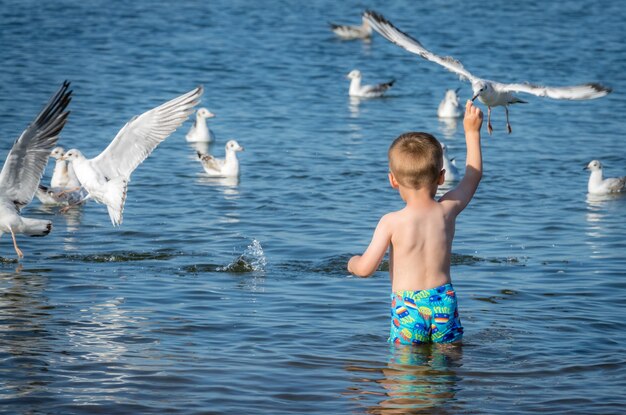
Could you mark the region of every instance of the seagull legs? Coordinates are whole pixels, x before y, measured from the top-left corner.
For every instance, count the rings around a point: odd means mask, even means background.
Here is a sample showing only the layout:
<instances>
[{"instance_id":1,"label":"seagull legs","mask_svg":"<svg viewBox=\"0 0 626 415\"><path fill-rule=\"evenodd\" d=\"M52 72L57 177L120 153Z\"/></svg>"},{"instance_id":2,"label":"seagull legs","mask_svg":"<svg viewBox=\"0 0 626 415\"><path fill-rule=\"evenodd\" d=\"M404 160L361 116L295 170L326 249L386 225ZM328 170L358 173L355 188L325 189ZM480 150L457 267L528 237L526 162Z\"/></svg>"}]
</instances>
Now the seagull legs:
<instances>
[{"instance_id":1,"label":"seagull legs","mask_svg":"<svg viewBox=\"0 0 626 415\"><path fill-rule=\"evenodd\" d=\"M80 186L78 187L65 189L57 193L57 196L62 196L66 194L78 191L82 188Z\"/></svg>"},{"instance_id":2,"label":"seagull legs","mask_svg":"<svg viewBox=\"0 0 626 415\"><path fill-rule=\"evenodd\" d=\"M507 129L509 134L513 131L512 130L511 126L509 122L509 115L508 106L505 106L506 122Z\"/></svg>"},{"instance_id":3,"label":"seagull legs","mask_svg":"<svg viewBox=\"0 0 626 415\"><path fill-rule=\"evenodd\" d=\"M490 119L491 119L491 108L492 107L488 106L488 119L487 128L489 135L491 135L493 130Z\"/></svg>"},{"instance_id":4,"label":"seagull legs","mask_svg":"<svg viewBox=\"0 0 626 415\"><path fill-rule=\"evenodd\" d=\"M19 248L17 245L15 235L11 227L9 227L9 228L12 238L15 250L17 254L20 259L24 257L23 253Z\"/></svg>"}]
</instances>

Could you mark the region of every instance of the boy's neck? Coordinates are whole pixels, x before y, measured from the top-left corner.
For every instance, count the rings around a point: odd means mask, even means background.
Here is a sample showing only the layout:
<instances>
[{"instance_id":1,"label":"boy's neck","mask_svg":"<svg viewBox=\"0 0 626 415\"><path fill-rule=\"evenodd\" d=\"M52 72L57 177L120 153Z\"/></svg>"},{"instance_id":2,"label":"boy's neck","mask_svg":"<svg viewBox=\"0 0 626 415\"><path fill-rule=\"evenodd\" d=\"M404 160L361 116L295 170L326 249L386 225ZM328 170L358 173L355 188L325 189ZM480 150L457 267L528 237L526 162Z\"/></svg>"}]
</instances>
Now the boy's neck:
<instances>
[{"instance_id":1,"label":"boy's neck","mask_svg":"<svg viewBox=\"0 0 626 415\"><path fill-rule=\"evenodd\" d=\"M434 185L432 186L424 186L417 189L400 186L398 188L401 198L406 202L407 206L420 206L426 202L430 202L434 200L438 186Z\"/></svg>"}]
</instances>

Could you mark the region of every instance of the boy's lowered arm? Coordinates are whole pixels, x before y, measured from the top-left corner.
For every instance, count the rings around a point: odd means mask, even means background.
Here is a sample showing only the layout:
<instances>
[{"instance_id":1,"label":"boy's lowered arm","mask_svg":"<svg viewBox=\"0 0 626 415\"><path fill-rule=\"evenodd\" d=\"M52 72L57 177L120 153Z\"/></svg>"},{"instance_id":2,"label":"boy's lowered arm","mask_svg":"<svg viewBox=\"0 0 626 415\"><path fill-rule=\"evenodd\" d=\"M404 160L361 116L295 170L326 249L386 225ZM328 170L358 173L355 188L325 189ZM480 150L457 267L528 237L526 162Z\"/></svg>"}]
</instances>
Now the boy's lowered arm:
<instances>
[{"instance_id":1,"label":"boy's lowered arm","mask_svg":"<svg viewBox=\"0 0 626 415\"><path fill-rule=\"evenodd\" d=\"M475 192L482 177L482 159L480 130L482 125L483 116L481 110L473 105L471 101L467 101L464 122L464 126L466 138L467 153L465 174L459 185L444 195L439 201L446 204L451 204L456 214L460 213L469 203Z\"/></svg>"},{"instance_id":2,"label":"boy's lowered arm","mask_svg":"<svg viewBox=\"0 0 626 415\"><path fill-rule=\"evenodd\" d=\"M378 268L388 248L391 241L391 228L389 224L389 219L387 214L379 221L369 246L363 255L356 255L351 258L348 263L347 268L350 273L362 277L367 277L374 273Z\"/></svg>"}]
</instances>

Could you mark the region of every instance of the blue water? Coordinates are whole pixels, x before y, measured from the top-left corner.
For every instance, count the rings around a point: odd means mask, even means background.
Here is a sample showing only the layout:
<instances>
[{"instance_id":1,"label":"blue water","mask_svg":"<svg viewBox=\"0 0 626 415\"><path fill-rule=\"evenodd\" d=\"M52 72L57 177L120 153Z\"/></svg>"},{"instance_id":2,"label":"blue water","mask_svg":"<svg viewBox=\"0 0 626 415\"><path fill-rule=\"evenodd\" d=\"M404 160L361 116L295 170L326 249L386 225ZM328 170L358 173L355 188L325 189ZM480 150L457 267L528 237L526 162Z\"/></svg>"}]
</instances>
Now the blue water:
<instances>
[{"instance_id":1,"label":"blue water","mask_svg":"<svg viewBox=\"0 0 626 415\"><path fill-rule=\"evenodd\" d=\"M626 403L626 351L622 326L626 317L626 197L591 199L586 195L587 173L581 170L591 159L601 159L609 176L626 175L623 115L626 111L626 11L622 1L496 2L362 2L144 1L25 1L0 2L0 158L64 79L71 80L74 93L70 117L59 143L95 157L131 117L203 83L206 89L202 104L218 115L209 122L218 139L210 151L221 157L226 139L236 138L247 150L240 154L242 173L239 183L207 179L184 138L189 122L161 144L132 177L122 227L112 228L105 207L92 203L63 215L34 201L22 214L54 221L53 233L44 238L17 237L26 258L18 263L9 236L0 239L0 411L9 414L175 413L334 414L361 413L622 413ZM561 102L524 95L529 104L511 107L512 135L506 135L503 108L493 110L494 135L484 139L485 175L475 198L458 220L452 271L466 333L462 350L390 348L387 343L389 278L384 270L367 280L347 276L345 264L350 255L364 251L379 216L403 205L387 182L386 151L392 139L408 130L435 132L462 166L464 159L463 126L442 124L435 111L446 89L460 87L462 100L471 96L470 86L434 64L422 61L376 35L371 43L336 41L326 22L357 23L365 7L372 7L439 53L455 56L477 75L501 81L528 81L562 85L599 80L615 89L609 97L587 102ZM388 98L350 103L346 73L360 68L366 83L398 80Z\"/></svg>"}]
</instances>

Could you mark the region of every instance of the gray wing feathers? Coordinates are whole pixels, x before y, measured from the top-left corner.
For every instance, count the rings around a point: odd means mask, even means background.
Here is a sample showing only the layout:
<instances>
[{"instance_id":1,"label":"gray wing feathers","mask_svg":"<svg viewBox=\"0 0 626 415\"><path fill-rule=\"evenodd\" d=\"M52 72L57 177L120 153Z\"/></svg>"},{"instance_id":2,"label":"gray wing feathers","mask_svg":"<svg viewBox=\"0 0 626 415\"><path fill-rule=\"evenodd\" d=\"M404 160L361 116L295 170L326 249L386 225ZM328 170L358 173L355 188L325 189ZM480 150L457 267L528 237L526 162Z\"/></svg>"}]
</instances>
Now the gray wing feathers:
<instances>
[{"instance_id":1,"label":"gray wing feathers","mask_svg":"<svg viewBox=\"0 0 626 415\"><path fill-rule=\"evenodd\" d=\"M606 185L610 192L621 192L625 190L626 190L626 176L623 177L606 179L605 181Z\"/></svg>"},{"instance_id":2,"label":"gray wing feathers","mask_svg":"<svg viewBox=\"0 0 626 415\"><path fill-rule=\"evenodd\" d=\"M613 90L598 83L591 83L573 86L553 87L544 86L526 83L520 84L499 84L499 89L504 91L521 92L527 93L542 97L548 97L554 99L579 100L586 100L599 98L609 94Z\"/></svg>"},{"instance_id":3,"label":"gray wing feathers","mask_svg":"<svg viewBox=\"0 0 626 415\"><path fill-rule=\"evenodd\" d=\"M198 157L203 165L208 168L214 170L218 171L222 169L224 161L216 158L209 154L203 154L199 152L197 152Z\"/></svg>"},{"instance_id":4,"label":"gray wing feathers","mask_svg":"<svg viewBox=\"0 0 626 415\"><path fill-rule=\"evenodd\" d=\"M94 164L108 177L114 177L121 176L128 179L135 168L145 160L157 146L177 129L193 112L203 92L203 88L200 86L191 91L142 114L131 119L118 133L111 143L100 155L93 159Z\"/></svg>"},{"instance_id":5,"label":"gray wing feathers","mask_svg":"<svg viewBox=\"0 0 626 415\"><path fill-rule=\"evenodd\" d=\"M56 145L60 133L66 122L69 113L66 109L71 100L72 91L69 89L70 83L66 81L37 116L15 142L8 155L0 175L0 189L15 205L18 210L30 203L36 191L48 161L51 149Z\"/></svg>"},{"instance_id":6,"label":"gray wing feathers","mask_svg":"<svg viewBox=\"0 0 626 415\"><path fill-rule=\"evenodd\" d=\"M452 57L447 56L443 57L437 55L429 51L417 40L397 28L380 14L373 11L366 11L363 15L375 30L388 40L412 53L416 54L425 59L436 63L457 74L461 77L471 81L476 79L471 73L467 71L459 61Z\"/></svg>"}]
</instances>

